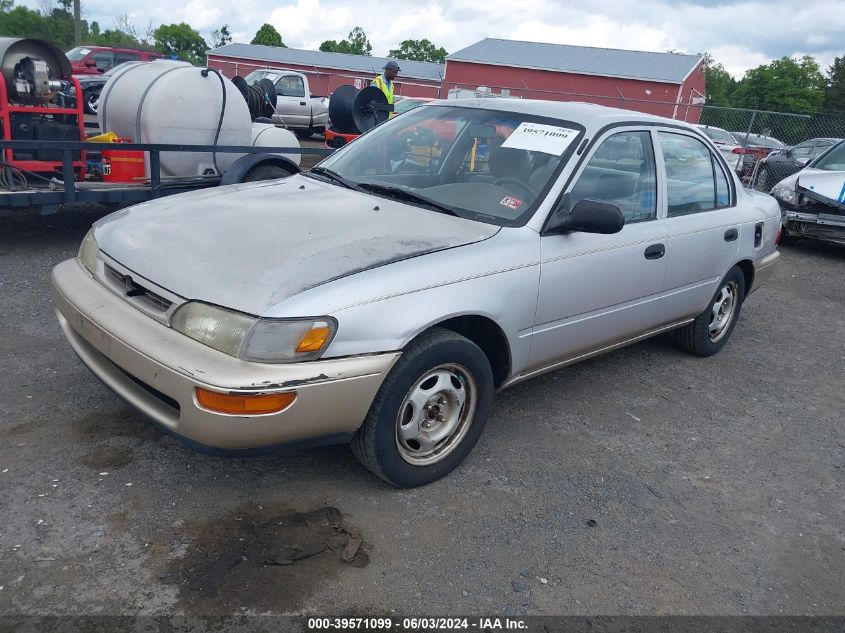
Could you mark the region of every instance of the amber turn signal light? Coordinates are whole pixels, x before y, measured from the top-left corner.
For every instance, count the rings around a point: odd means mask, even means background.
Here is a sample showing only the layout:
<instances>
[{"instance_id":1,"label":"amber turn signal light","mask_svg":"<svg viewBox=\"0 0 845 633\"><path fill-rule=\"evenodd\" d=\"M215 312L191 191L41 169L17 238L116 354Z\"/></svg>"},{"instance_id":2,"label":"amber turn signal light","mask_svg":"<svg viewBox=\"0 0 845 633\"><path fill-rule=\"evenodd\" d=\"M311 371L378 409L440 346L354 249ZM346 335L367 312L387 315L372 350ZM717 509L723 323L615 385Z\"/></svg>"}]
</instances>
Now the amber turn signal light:
<instances>
[{"instance_id":1,"label":"amber turn signal light","mask_svg":"<svg viewBox=\"0 0 845 633\"><path fill-rule=\"evenodd\" d=\"M268 394L229 394L211 391L197 387L195 391L198 404L206 409L217 412L235 415L256 415L280 412L288 407L295 401L297 396L296 392L284 392Z\"/></svg>"},{"instance_id":2,"label":"amber turn signal light","mask_svg":"<svg viewBox=\"0 0 845 633\"><path fill-rule=\"evenodd\" d=\"M319 351L331 334L330 327L319 325L311 328L303 337L300 341L295 350L297 353L314 352Z\"/></svg>"}]
</instances>

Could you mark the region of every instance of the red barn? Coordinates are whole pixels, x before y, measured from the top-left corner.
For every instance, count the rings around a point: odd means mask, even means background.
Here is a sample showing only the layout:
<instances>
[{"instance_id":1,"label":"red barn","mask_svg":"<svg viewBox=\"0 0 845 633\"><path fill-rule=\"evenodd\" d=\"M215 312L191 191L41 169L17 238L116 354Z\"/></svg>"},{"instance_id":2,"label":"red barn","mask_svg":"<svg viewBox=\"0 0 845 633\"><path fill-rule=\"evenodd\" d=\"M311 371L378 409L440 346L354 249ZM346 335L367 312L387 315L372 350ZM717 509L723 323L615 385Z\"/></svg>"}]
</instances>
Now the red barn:
<instances>
[{"instance_id":1,"label":"red barn","mask_svg":"<svg viewBox=\"0 0 845 633\"><path fill-rule=\"evenodd\" d=\"M308 77L312 94L319 96L329 95L341 85L354 85L359 88L367 86L382 69L388 59L376 57L236 43L232 43L207 52L207 65L220 71L229 78L239 75L244 76L257 69L277 68L302 72ZM400 60L401 72L395 83L395 95L439 98L444 69L443 64Z\"/></svg>"},{"instance_id":2,"label":"red barn","mask_svg":"<svg viewBox=\"0 0 845 633\"><path fill-rule=\"evenodd\" d=\"M646 52L516 41L487 38L447 57L443 95L459 96L478 91L523 98L589 102L639 111L694 122L698 121L705 93L703 57L698 55Z\"/></svg>"}]
</instances>

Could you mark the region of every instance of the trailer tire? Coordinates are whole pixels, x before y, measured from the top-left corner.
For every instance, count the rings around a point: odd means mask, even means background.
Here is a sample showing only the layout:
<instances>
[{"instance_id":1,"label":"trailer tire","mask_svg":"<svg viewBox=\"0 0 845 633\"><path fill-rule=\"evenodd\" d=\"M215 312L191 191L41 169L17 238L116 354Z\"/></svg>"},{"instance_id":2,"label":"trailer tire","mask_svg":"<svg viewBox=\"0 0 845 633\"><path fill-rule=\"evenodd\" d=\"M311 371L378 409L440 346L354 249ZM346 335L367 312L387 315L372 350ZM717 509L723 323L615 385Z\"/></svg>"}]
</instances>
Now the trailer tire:
<instances>
[{"instance_id":1,"label":"trailer tire","mask_svg":"<svg viewBox=\"0 0 845 633\"><path fill-rule=\"evenodd\" d=\"M288 177L292 174L281 166L272 164L259 164L249 170L244 177L242 182L254 182L279 179Z\"/></svg>"},{"instance_id":2,"label":"trailer tire","mask_svg":"<svg viewBox=\"0 0 845 633\"><path fill-rule=\"evenodd\" d=\"M310 125L308 128L296 129L293 130L296 136L301 140L308 140L313 136L314 130Z\"/></svg>"}]
</instances>

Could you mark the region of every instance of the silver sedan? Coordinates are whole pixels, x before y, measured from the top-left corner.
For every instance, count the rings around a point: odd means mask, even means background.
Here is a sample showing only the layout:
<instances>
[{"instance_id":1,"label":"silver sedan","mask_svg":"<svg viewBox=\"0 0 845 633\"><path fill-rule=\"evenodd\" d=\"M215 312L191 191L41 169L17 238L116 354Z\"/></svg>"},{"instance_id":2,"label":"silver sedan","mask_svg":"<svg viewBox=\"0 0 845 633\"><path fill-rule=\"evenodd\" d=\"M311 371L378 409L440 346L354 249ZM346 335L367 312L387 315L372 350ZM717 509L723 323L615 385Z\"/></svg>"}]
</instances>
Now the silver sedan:
<instances>
[{"instance_id":1,"label":"silver sedan","mask_svg":"<svg viewBox=\"0 0 845 633\"><path fill-rule=\"evenodd\" d=\"M280 446L347 441L364 466L393 485L414 487L444 476L466 457L482 433L495 392L539 374L671 330L682 348L704 357L718 352L728 341L746 297L769 277L778 259L779 209L772 197L743 189L717 148L698 129L672 120L585 104L496 99L427 104L375 128L306 173L281 180L229 186L161 199L116 212L95 223L76 258L57 265L52 276L57 316L75 352L102 381L161 426L201 449L241 453Z\"/></svg>"}]
</instances>

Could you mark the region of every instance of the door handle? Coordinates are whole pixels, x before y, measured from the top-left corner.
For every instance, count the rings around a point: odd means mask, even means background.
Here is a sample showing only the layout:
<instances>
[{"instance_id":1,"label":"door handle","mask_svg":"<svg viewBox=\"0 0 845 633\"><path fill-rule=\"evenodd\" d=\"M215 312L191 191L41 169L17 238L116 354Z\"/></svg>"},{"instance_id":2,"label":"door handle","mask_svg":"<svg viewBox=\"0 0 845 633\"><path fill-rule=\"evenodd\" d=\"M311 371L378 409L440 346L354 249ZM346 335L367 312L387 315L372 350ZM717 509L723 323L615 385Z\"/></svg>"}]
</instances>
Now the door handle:
<instances>
[{"instance_id":1,"label":"door handle","mask_svg":"<svg viewBox=\"0 0 845 633\"><path fill-rule=\"evenodd\" d=\"M665 247L663 243L659 243L648 246L645 250L644 254L646 259L654 260L655 259L659 259L663 257L665 253Z\"/></svg>"},{"instance_id":2,"label":"door handle","mask_svg":"<svg viewBox=\"0 0 845 633\"><path fill-rule=\"evenodd\" d=\"M306 104L306 102L305 101L301 101L300 104L301 106L305 106Z\"/></svg>"},{"instance_id":3,"label":"door handle","mask_svg":"<svg viewBox=\"0 0 845 633\"><path fill-rule=\"evenodd\" d=\"M738 232L736 228L732 228L727 230L724 234L724 240L727 242L735 241L738 237Z\"/></svg>"}]
</instances>

